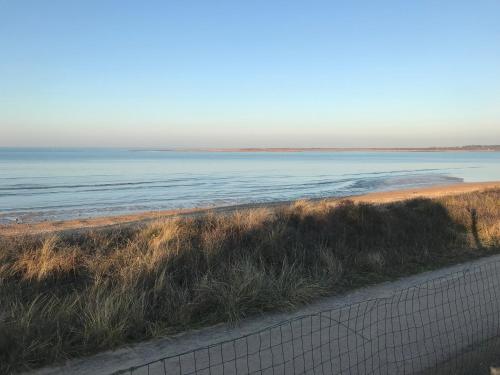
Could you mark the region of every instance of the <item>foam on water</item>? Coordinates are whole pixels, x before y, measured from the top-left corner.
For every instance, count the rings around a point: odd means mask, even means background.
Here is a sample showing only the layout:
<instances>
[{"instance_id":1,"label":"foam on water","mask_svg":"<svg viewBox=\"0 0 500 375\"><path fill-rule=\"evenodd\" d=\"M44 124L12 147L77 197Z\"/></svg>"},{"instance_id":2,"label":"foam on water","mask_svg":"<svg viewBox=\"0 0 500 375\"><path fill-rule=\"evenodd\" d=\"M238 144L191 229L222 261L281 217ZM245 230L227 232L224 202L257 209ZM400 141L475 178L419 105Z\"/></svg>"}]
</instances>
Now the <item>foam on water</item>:
<instances>
[{"instance_id":1,"label":"foam on water","mask_svg":"<svg viewBox=\"0 0 500 375\"><path fill-rule=\"evenodd\" d=\"M461 153L440 152L426 153L404 152L311 152L289 153L221 153L199 152L158 152L115 150L90 150L0 149L0 222L10 222L14 220L34 221L91 217L155 210L209 206L216 206L347 195L388 190L472 181L500 180L500 153L465 152Z\"/></svg>"}]
</instances>

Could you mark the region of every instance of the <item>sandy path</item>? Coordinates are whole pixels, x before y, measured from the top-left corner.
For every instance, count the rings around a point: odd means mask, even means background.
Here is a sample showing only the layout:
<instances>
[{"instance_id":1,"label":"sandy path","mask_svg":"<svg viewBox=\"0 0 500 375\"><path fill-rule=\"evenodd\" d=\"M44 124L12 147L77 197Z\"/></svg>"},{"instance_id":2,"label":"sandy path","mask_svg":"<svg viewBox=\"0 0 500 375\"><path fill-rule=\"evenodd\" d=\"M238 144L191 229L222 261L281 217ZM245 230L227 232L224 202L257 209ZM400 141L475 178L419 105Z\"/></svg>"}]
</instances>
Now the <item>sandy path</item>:
<instances>
[{"instance_id":1,"label":"sandy path","mask_svg":"<svg viewBox=\"0 0 500 375\"><path fill-rule=\"evenodd\" d=\"M191 350L198 350L125 373L158 375L163 374L290 374L353 374L378 373L387 374L416 373L454 357L456 353L500 334L500 299L497 294L500 286L500 255L490 257L356 290L342 296L326 298L291 313L277 313L245 320L236 327L223 324L166 338L154 340L115 351L105 352L89 358L70 361L63 366L38 370L32 375L61 374L108 374Z\"/></svg>"},{"instance_id":2,"label":"sandy path","mask_svg":"<svg viewBox=\"0 0 500 375\"><path fill-rule=\"evenodd\" d=\"M63 221L55 221L30 224L16 224L0 225L0 235L16 235L28 233L42 233L58 231L75 230L79 230L89 228L98 228L119 225L128 225L156 219L177 216L198 214L210 211L217 212L228 212L246 208L267 207L274 207L290 203L291 202L273 202L275 203L254 204L242 205L209 209L205 208L180 210L169 210L117 216L101 217ZM471 183L463 183L423 188L410 189L373 193L363 195L338 198L328 198L331 200L350 199L356 202L383 203L420 197L434 198L446 195L457 194L493 188L500 188L500 181L495 181L491 182Z\"/></svg>"}]
</instances>

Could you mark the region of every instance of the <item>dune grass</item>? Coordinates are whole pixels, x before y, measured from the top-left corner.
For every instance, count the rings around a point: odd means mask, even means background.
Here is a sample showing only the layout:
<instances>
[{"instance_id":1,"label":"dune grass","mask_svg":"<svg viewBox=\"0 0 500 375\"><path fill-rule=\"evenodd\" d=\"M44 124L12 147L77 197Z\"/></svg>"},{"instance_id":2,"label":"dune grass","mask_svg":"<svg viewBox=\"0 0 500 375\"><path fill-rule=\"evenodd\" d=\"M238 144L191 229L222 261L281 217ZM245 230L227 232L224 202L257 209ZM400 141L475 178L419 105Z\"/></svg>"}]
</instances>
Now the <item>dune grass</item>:
<instances>
[{"instance_id":1,"label":"dune grass","mask_svg":"<svg viewBox=\"0 0 500 375\"><path fill-rule=\"evenodd\" d=\"M266 311L290 309L318 298L351 288L495 252L500 249L500 189L433 199L418 199L378 205L341 201L297 202L288 206L272 209L255 209L223 214L211 214L165 220L139 226L89 231L64 235L20 236L0 239L0 373L23 370L157 336L224 321L234 321L246 316Z\"/></svg>"}]
</instances>

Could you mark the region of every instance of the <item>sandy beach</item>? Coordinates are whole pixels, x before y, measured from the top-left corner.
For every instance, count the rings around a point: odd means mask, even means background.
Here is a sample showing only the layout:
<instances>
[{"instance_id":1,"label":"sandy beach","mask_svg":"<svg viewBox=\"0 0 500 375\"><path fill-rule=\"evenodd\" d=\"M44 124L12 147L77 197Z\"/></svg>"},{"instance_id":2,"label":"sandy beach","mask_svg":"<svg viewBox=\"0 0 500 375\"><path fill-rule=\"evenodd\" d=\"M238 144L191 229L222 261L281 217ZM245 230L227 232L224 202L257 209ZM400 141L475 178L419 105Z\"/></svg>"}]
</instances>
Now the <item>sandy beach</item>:
<instances>
[{"instance_id":1,"label":"sandy beach","mask_svg":"<svg viewBox=\"0 0 500 375\"><path fill-rule=\"evenodd\" d=\"M109 227L119 225L131 225L143 222L171 217L200 214L208 212L229 212L249 208L275 207L291 203L288 201L260 203L209 208L199 208L172 210L152 211L132 214L60 221L46 221L37 223L5 224L0 226L0 235L8 236L24 234L37 234L62 231ZM397 190L371 193L363 195L325 198L327 200L343 200L348 199L356 202L379 203L385 203L404 200L419 197L434 198L454 194L458 194L489 189L500 187L500 181L490 181L488 182L466 183L419 188Z\"/></svg>"}]
</instances>

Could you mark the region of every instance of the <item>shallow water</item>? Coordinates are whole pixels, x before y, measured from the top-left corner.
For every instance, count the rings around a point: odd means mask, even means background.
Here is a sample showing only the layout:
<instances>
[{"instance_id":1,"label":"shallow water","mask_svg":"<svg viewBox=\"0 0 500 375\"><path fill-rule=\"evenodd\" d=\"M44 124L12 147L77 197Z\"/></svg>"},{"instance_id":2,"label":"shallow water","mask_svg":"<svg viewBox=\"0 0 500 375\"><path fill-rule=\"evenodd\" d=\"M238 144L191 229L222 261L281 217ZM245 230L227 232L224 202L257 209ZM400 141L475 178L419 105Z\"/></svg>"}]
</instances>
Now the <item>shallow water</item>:
<instances>
[{"instance_id":1,"label":"shallow water","mask_svg":"<svg viewBox=\"0 0 500 375\"><path fill-rule=\"evenodd\" d=\"M208 206L219 206L236 204L348 195L379 191L462 182L500 180L500 152L436 152L428 153L406 152L336 152L254 153L173 152L102 149L2 149L0 151L0 222L23 221L34 221L88 217L156 210Z\"/></svg>"}]
</instances>

